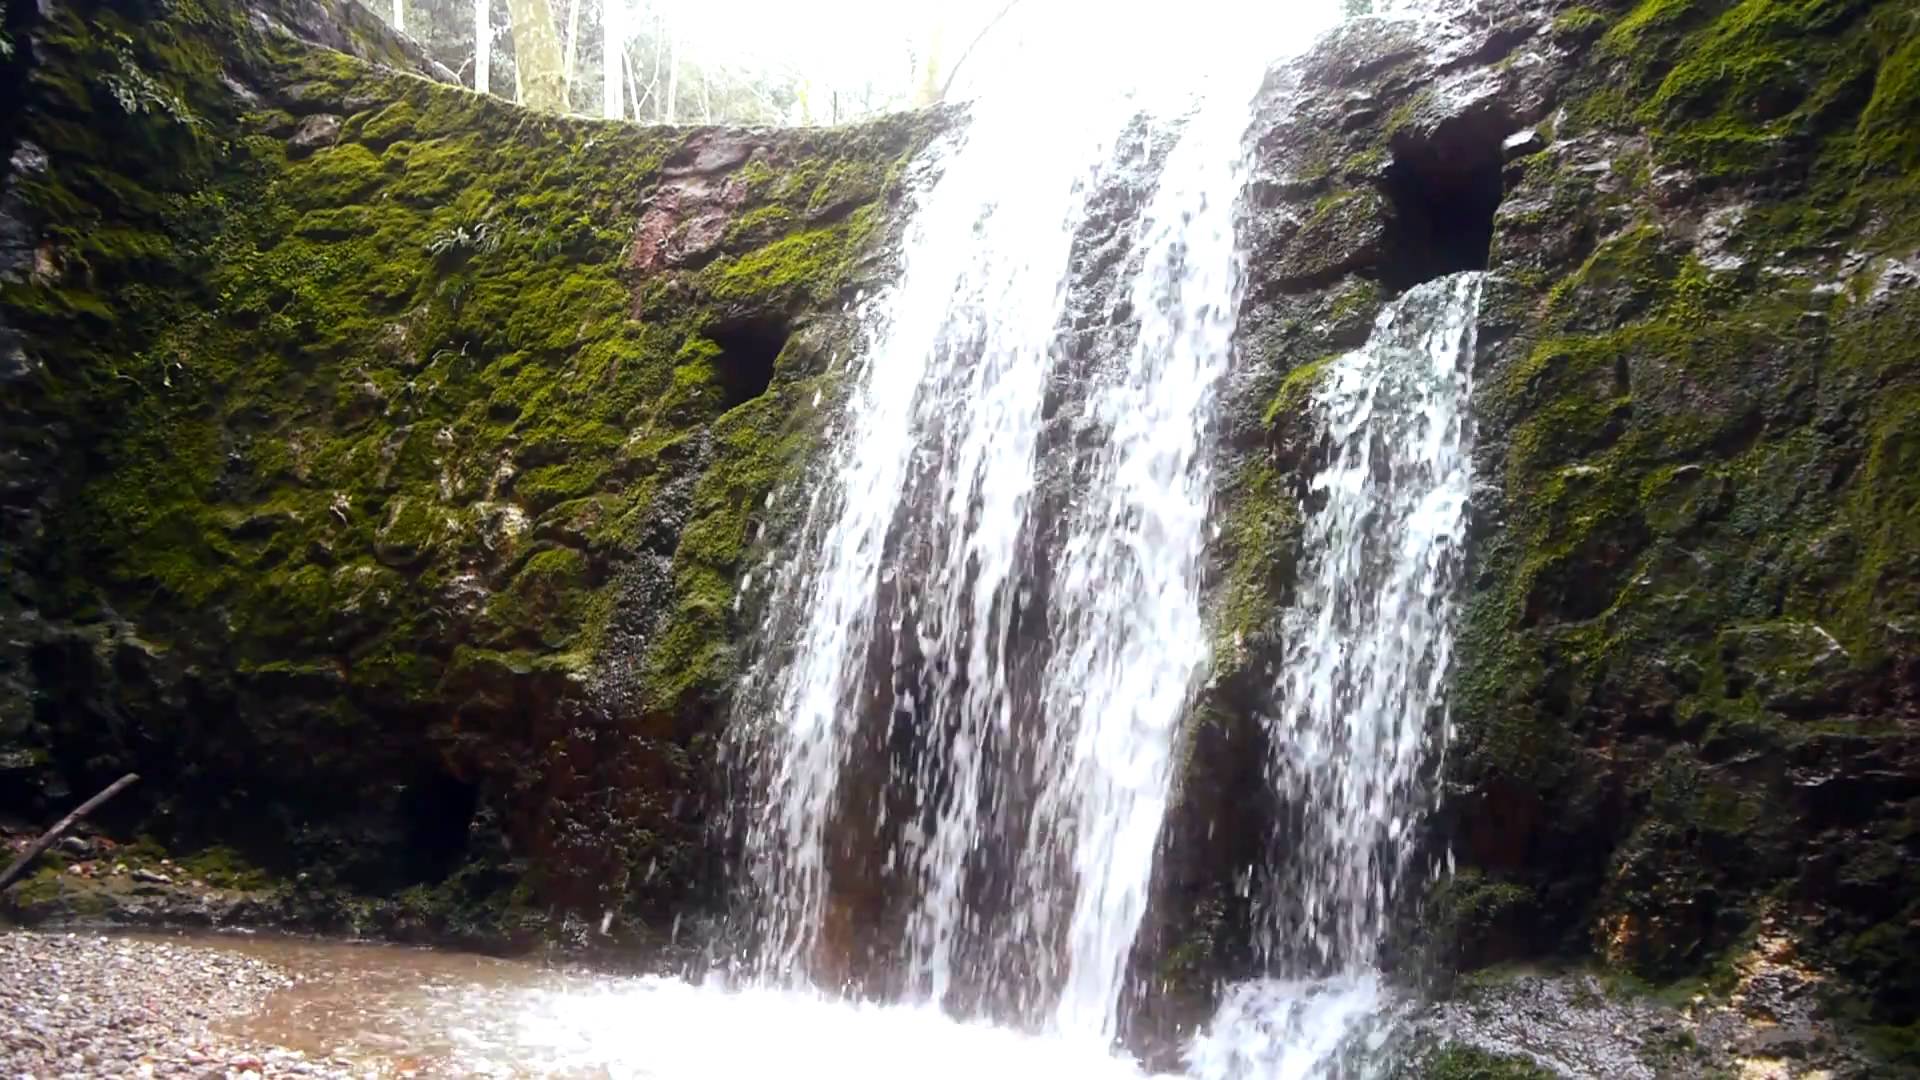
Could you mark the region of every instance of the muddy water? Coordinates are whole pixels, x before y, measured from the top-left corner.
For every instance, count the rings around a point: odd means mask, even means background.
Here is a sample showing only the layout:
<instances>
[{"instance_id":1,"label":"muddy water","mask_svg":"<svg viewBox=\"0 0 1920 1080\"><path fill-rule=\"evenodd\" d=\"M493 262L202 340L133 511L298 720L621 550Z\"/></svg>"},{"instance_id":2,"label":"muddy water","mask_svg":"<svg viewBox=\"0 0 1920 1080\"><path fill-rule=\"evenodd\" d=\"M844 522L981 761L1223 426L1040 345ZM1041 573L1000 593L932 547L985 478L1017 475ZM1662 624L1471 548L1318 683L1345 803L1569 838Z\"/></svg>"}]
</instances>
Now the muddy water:
<instances>
[{"instance_id":1,"label":"muddy water","mask_svg":"<svg viewBox=\"0 0 1920 1080\"><path fill-rule=\"evenodd\" d=\"M265 935L188 935L186 942L265 960L297 978L296 986L270 994L257 1011L222 1023L221 1032L242 1041L298 1049L313 1058L338 1057L383 1076L499 1075L605 1075L604 1070L582 1069L571 1073L550 1055L516 1049L529 1006L619 980L552 969L533 962L494 958L457 952Z\"/></svg>"},{"instance_id":2,"label":"muddy water","mask_svg":"<svg viewBox=\"0 0 1920 1080\"><path fill-rule=\"evenodd\" d=\"M982 1024L957 1022L930 1007L855 1003L786 989L697 985L673 978L612 976L444 951L266 936L202 935L187 939L193 944L237 952L275 964L298 978L296 986L271 993L258 1011L223 1023L222 1033L249 1043L286 1047L316 1058L344 1060L359 1074L387 1077L725 1078L829 1076L895 1080L906 1067L918 1078L1073 1078L1135 1080L1143 1076L1135 1064L1093 1041L1028 1034Z\"/></svg>"}]
</instances>

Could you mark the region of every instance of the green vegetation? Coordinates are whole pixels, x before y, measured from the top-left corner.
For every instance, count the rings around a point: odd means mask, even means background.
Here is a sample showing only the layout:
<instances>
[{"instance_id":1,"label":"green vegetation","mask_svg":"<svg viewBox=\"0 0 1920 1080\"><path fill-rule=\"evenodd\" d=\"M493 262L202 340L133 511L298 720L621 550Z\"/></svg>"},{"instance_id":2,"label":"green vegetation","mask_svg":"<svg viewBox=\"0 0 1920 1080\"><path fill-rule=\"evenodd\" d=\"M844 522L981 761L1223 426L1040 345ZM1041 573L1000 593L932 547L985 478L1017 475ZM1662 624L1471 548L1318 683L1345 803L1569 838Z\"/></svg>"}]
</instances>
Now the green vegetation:
<instances>
[{"instance_id":1,"label":"green vegetation","mask_svg":"<svg viewBox=\"0 0 1920 1080\"><path fill-rule=\"evenodd\" d=\"M699 782L683 743L709 721L726 678L735 583L750 558L752 525L773 486L800 467L834 387L795 349L763 394L742 402L723 389L733 357L711 340L717 327L747 319L787 327L837 309L863 255L885 239L881 206L928 127L912 116L839 131L745 136L750 189L718 245L687 269L632 270L635 220L688 133L553 117L257 32L237 4L180 0L140 14L106 2L64 6L43 16L20 134L46 149L53 166L17 184L44 242L40 273L0 285L8 320L47 364L30 400L35 429L62 431L73 467L50 478L49 544L25 554L49 610L113 614L95 633L138 633L142 665L99 678L178 679L171 665L190 665L206 702L183 711L175 690L121 692L153 744L128 742L111 728L49 732L55 768L102 760L139 766L183 833L215 838L222 853L295 849L275 863L303 866L349 856L339 837L279 818L287 804L351 830L350 808L435 788L424 776L455 774L504 800L520 847L551 852L566 821L542 806L585 760L544 761L575 716L664 730L664 744L601 750L663 763L647 821L607 840L641 866L657 856L664 878L693 855L665 818L672 795ZM383 891L447 871L385 863L398 849L339 864L341 884ZM643 550L672 558L666 591L628 597ZM643 602L659 633L624 630L615 656L608 627L616 611ZM609 704L587 688L609 670L640 672L638 691ZM690 506L662 536L655 501L691 491ZM463 887L506 889L520 878L476 870ZM608 879L545 900L596 902ZM319 114L337 117L337 138L306 136Z\"/></svg>"},{"instance_id":2,"label":"green vegetation","mask_svg":"<svg viewBox=\"0 0 1920 1080\"><path fill-rule=\"evenodd\" d=\"M1415 1073L1424 1080L1551 1080L1556 1074L1526 1058L1515 1055L1500 1055L1460 1044L1447 1044L1429 1056Z\"/></svg>"},{"instance_id":3,"label":"green vegetation","mask_svg":"<svg viewBox=\"0 0 1920 1080\"><path fill-rule=\"evenodd\" d=\"M1645 126L1661 165L1684 168L1706 184L1753 182L1777 175L1780 159L1810 142L1817 145L1799 190L1766 200L1746 224L1743 235L1760 251L1796 251L1865 228L1888 232L1887 240L1908 243L1920 237L1920 186L1914 182L1920 149L1920 38L1916 38L1916 13L1905 5L1864 0L1645 0L1607 31L1599 47L1627 77L1591 92L1571 112L1592 127Z\"/></svg>"},{"instance_id":4,"label":"green vegetation","mask_svg":"<svg viewBox=\"0 0 1920 1080\"><path fill-rule=\"evenodd\" d=\"M1569 98L1561 139L1609 140L1611 169L1603 194L1558 151L1528 161L1518 197L1536 213L1502 217L1495 252L1521 261L1562 237L1584 237L1564 263L1522 264L1527 290L1507 312L1527 327L1476 393L1503 472L1502 526L1481 552L1484 581L1465 611L1457 679L1458 775L1480 785L1475 817L1505 823L1475 840L1533 934L1655 981L1693 978L1721 963L1767 905L1788 898L1821 911L1813 948L1875 995L1863 1015L1910 1024L1912 984L1888 958L1914 946L1913 872L1911 815L1894 804L1865 811L1860 828L1830 835L1786 772L1791 761L1845 773L1852 754L1894 753L1899 671L1911 664L1920 598L1920 489L1914 481L1920 373L1905 342L1920 328L1920 292L1898 283L1919 237L1920 173L1913 168L1920 22L1906 5L1855 0L1645 0L1610 18ZM1872 886L1837 885L1801 857L1821 844ZM1707 221L1698 233L1673 227L1672 206ZM1644 156L1620 156L1644 137Z\"/></svg>"}]
</instances>

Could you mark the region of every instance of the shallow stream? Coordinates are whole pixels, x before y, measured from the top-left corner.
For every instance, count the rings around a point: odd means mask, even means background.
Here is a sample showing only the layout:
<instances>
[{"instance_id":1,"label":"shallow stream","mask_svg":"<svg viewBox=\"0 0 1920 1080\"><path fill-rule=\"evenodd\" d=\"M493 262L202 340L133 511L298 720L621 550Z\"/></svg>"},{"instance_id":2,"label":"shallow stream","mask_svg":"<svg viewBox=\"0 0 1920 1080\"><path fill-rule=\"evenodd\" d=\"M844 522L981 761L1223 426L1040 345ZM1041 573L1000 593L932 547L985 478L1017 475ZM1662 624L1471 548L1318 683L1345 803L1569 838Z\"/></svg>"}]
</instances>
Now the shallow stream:
<instances>
[{"instance_id":1,"label":"shallow stream","mask_svg":"<svg viewBox=\"0 0 1920 1080\"><path fill-rule=\"evenodd\" d=\"M830 1076L846 1080L897 1078L908 1061L915 1077L1011 1080L1016 1077L1135 1078L1146 1074L1097 1043L1030 1035L988 1025L957 1022L931 1007L853 1003L799 992L695 984L667 977L609 975L455 952L262 935L202 934L172 940L241 953L294 973L297 985L271 993L258 1011L219 1024L221 1033L250 1044L274 1045L348 1063L357 1071L383 1077L741 1078Z\"/></svg>"}]
</instances>

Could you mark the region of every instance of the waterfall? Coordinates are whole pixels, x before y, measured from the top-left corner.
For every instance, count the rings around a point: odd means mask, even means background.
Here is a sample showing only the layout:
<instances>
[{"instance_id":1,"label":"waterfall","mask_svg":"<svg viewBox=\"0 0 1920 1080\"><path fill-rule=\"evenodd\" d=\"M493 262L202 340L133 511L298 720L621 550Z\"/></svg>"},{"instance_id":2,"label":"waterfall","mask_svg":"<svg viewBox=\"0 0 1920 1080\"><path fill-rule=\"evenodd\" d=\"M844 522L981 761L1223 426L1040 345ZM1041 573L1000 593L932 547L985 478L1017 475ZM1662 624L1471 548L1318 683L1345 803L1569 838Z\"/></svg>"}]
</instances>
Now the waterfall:
<instances>
[{"instance_id":1,"label":"waterfall","mask_svg":"<svg viewBox=\"0 0 1920 1080\"><path fill-rule=\"evenodd\" d=\"M825 919L830 818L863 695L894 692L869 682L869 651L885 630L896 639L914 615L921 652L967 673L965 689L926 704L926 725L960 724L969 740L1005 706L1004 676L994 644L1005 635L1005 598L1017 531L1032 482L1032 448L1081 176L1104 143L1089 128L1060 133L1016 117L989 114L937 152L942 174L912 224L895 288L868 304L869 340L859 360L844 431L834 433L830 468L813 492L800 536L773 587L766 635L793 633L792 649L770 649L743 691L737 728L772 727L767 762L767 811L754 819L747 838L752 886L762 924L765 972L805 972ZM939 525L911 555L917 574L914 595L901 599L894 589L905 554L888 537L916 512ZM957 806L972 804L980 770L971 747L953 749ZM935 844L966 844L965 821L935 832ZM1010 159L1025 164L1022 184L1006 184L999 166ZM919 702L886 702L917 713Z\"/></svg>"},{"instance_id":2,"label":"waterfall","mask_svg":"<svg viewBox=\"0 0 1920 1080\"><path fill-rule=\"evenodd\" d=\"M1482 275L1466 272L1417 286L1382 312L1365 347L1331 361L1312 404L1327 433L1328 460L1311 482L1301 582L1284 624L1287 648L1271 723L1271 779L1288 810L1293 840L1268 900L1263 949L1286 977L1234 987L1226 995L1211 1027L1188 1051L1197 1077L1322 1075L1336 1056L1358 1052L1347 1037L1363 1018L1378 1017L1387 1000L1374 967L1398 886L1417 847L1412 834L1435 791L1428 777L1446 737L1445 697L1470 481L1465 409ZM1364 1035L1380 1041L1387 1025L1375 1023Z\"/></svg>"},{"instance_id":3,"label":"waterfall","mask_svg":"<svg viewBox=\"0 0 1920 1080\"><path fill-rule=\"evenodd\" d=\"M1040 756L1057 767L1034 823L1069 840L1076 888L1067 930L1067 980L1057 1008L1060 1027L1113 1034L1125 964L1146 906L1156 843L1167 803L1175 730L1209 664L1199 575L1211 498L1211 445L1216 389L1227 368L1244 270L1235 243L1234 216L1245 173L1247 104L1257 87L1250 82L1216 94L1192 116L1163 168L1143 223L1143 258L1129 300L1140 321L1133 348L1093 389L1088 411L1092 428L1105 435L1088 465L1051 599L1054 654L1042 694L1052 724Z\"/></svg>"},{"instance_id":4,"label":"waterfall","mask_svg":"<svg viewBox=\"0 0 1920 1080\"><path fill-rule=\"evenodd\" d=\"M729 739L754 810L742 843L759 977L902 997L1108 1042L1118 1029L1127 964L1145 909L1170 785L1175 734L1209 668L1201 595L1218 383L1228 368L1243 270L1234 235L1252 101L1276 42L1299 48L1332 17L1320 4L1266 35L1226 4L1222 23L1179 19L1167 31L1192 36L1191 48L1130 32L1138 57L1087 42L1030 56L1035 82L976 101L963 128L934 150L892 287L861 308L867 338L846 374L850 395L798 527L765 574L757 659L738 691ZM1153 99L1117 81L1174 71L1190 79ZM1080 18L1056 28L1054 45L1118 23ZM1206 58L1200 72L1167 63L1167 57Z\"/></svg>"}]
</instances>

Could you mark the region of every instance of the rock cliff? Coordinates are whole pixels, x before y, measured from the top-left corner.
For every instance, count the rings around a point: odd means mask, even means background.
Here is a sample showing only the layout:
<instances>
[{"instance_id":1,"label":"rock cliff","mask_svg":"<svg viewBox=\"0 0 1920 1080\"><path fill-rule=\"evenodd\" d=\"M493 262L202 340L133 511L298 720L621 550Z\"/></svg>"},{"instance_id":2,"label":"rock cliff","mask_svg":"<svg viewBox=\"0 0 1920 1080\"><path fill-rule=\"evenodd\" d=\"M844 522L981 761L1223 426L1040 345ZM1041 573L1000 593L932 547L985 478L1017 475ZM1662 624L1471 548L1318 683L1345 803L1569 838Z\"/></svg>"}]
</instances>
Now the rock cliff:
<instances>
[{"instance_id":1,"label":"rock cliff","mask_svg":"<svg viewBox=\"0 0 1920 1080\"><path fill-rule=\"evenodd\" d=\"M500 940L618 912L662 929L713 875L703 807L715 727L741 625L732 597L774 486L797 475L851 347L846 302L879 278L908 160L935 127L928 116L808 133L648 128L536 115L434 80L438 68L356 5L177 3L9 5L9 109L0 300L0 491L4 498L5 589L0 599L0 812L40 819L127 769L146 778L105 820L187 860L180 876L283 883L254 914L319 926ZM17 902L72 907L51 870Z\"/></svg>"},{"instance_id":2,"label":"rock cliff","mask_svg":"<svg viewBox=\"0 0 1920 1080\"><path fill-rule=\"evenodd\" d=\"M1218 560L1218 676L1191 734L1191 760L1165 847L1155 935L1138 958L1143 992L1246 967L1249 890L1238 884L1283 816L1259 766L1279 635L1271 616L1290 594L1305 479L1323 448L1306 405L1323 358L1360 343L1385 297L1442 272L1490 271L1473 380L1477 487L1435 862L1458 865L1429 890L1409 889L1402 967L1443 974L1508 961L1583 958L1655 983L1725 984L1754 940L1786 930L1806 963L1830 975L1828 1003L1872 1028L1879 1051L1913 1064L1920 848L1920 492L1913 483L1920 405L1920 23L1909 4L1837 1L1624 0L1615 4L1470 4L1439 30L1361 19L1270 78L1254 129L1259 161L1245 227L1253 249Z\"/></svg>"}]
</instances>

